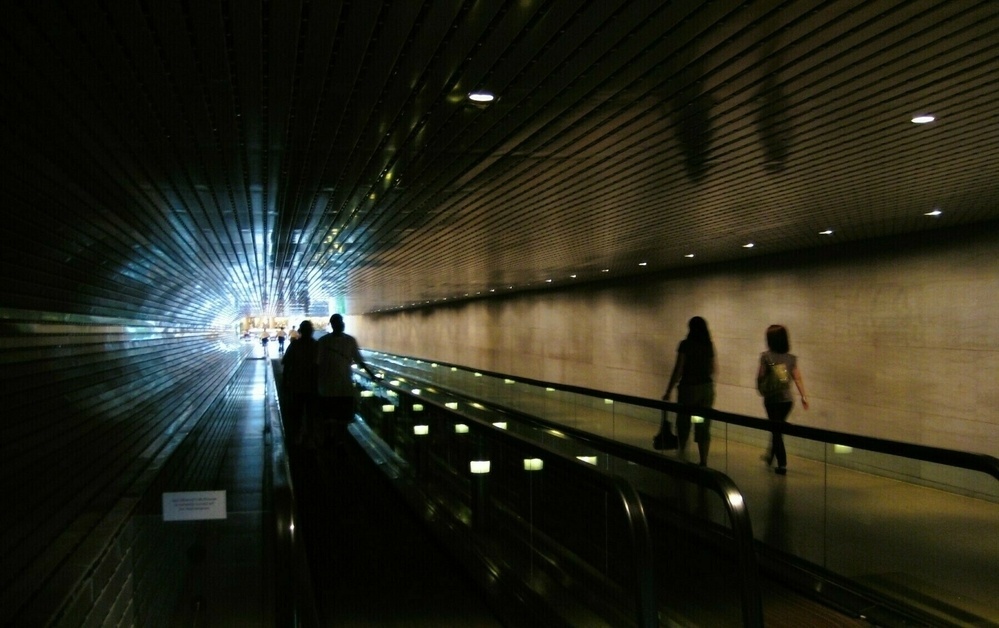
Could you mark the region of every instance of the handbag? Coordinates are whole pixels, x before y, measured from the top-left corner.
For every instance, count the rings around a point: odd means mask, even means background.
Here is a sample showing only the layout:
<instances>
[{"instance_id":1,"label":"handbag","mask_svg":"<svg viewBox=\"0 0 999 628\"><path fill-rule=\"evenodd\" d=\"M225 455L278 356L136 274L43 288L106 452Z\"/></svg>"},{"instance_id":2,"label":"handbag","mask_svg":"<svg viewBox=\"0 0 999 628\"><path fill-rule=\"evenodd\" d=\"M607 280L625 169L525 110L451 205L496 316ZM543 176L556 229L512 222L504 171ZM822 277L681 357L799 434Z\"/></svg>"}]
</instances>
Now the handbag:
<instances>
[{"instance_id":1,"label":"handbag","mask_svg":"<svg viewBox=\"0 0 999 628\"><path fill-rule=\"evenodd\" d=\"M668 412L663 409L661 419L661 425L659 433L654 436L653 441L653 448L657 450L672 450L678 448L678 437L673 433L671 424L668 419Z\"/></svg>"}]
</instances>

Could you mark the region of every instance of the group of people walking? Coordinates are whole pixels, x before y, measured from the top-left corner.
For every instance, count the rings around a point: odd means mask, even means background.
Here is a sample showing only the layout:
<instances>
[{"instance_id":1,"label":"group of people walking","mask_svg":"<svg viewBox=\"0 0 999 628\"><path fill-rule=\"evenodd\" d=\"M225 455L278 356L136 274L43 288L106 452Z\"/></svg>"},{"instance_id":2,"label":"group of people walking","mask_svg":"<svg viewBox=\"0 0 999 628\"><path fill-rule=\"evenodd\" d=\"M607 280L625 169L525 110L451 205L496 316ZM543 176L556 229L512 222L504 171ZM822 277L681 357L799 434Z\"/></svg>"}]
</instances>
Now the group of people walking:
<instances>
[{"instance_id":1,"label":"group of people walking","mask_svg":"<svg viewBox=\"0 0 999 628\"><path fill-rule=\"evenodd\" d=\"M657 449L678 449L685 452L692 424L692 408L712 408L715 400L714 377L717 372L716 354L706 322L702 317L696 316L688 321L688 335L678 346L675 364L662 399L669 402L673 390L677 389L677 401L681 406L676 418L676 433L675 437L664 412L659 431L652 444ZM785 422L791 411L794 399L791 384L797 389L803 409L808 410L809 404L796 356L790 353L790 344L787 329L781 325L772 325L766 329L767 350L761 354L756 375L757 388L762 396L768 419L775 422ZM770 446L762 458L770 467L776 458L776 474L785 475L787 468L787 456L782 435L779 431L772 431ZM710 417L699 417L693 425L700 466L706 466L710 444Z\"/></svg>"},{"instance_id":2,"label":"group of people walking","mask_svg":"<svg viewBox=\"0 0 999 628\"><path fill-rule=\"evenodd\" d=\"M292 442L297 445L321 446L329 440L336 441L353 417L355 400L351 368L356 364L374 378L375 374L364 361L355 338L345 333L345 324L340 313L330 317L331 332L316 341L312 321L304 320L282 358L282 411ZM665 412L652 445L657 449L678 449L685 452L692 427L701 466L706 466L710 445L711 417L698 417L695 423L693 412L695 408L712 408L715 400L714 378L717 373L717 356L706 321L699 315L688 320L688 334L679 344L673 369L662 399L669 402L675 388L680 409L677 413L675 437ZM772 325L766 329L767 350L760 355L756 378L768 419L774 422L786 422L794 402L792 382L799 395L802 407L807 411L809 404L797 358L791 353L787 329L781 325ZM786 475L787 457L782 434L773 430L770 446L762 458L770 467L776 459L776 474Z\"/></svg>"},{"instance_id":3,"label":"group of people walking","mask_svg":"<svg viewBox=\"0 0 999 628\"><path fill-rule=\"evenodd\" d=\"M297 337L289 345L282 358L282 412L291 442L296 445L322 446L328 442L335 442L342 436L347 424L353 420L355 398L351 367L356 364L374 378L375 374L364 361L356 339L345 332L345 325L341 314L334 314L330 319L331 332L316 341L312 321L306 320L299 325Z\"/></svg>"}]
</instances>

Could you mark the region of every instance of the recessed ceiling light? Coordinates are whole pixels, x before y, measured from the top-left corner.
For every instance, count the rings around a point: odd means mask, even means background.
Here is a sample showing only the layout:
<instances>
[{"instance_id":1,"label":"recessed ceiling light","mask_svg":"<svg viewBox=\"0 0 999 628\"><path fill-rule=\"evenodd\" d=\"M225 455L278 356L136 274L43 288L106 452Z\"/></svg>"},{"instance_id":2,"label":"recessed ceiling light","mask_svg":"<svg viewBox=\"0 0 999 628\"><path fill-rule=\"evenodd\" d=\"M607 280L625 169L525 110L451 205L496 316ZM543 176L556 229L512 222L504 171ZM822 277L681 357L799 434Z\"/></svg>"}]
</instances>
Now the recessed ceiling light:
<instances>
[{"instance_id":1,"label":"recessed ceiling light","mask_svg":"<svg viewBox=\"0 0 999 628\"><path fill-rule=\"evenodd\" d=\"M818 233L821 235L832 235L834 230L828 229L820 232Z\"/></svg>"},{"instance_id":2,"label":"recessed ceiling light","mask_svg":"<svg viewBox=\"0 0 999 628\"><path fill-rule=\"evenodd\" d=\"M601 272L605 273L609 272L610 269L602 269Z\"/></svg>"},{"instance_id":3,"label":"recessed ceiling light","mask_svg":"<svg viewBox=\"0 0 999 628\"><path fill-rule=\"evenodd\" d=\"M647 262L641 262L640 261L639 266L645 267L643 266L647 266Z\"/></svg>"},{"instance_id":4,"label":"recessed ceiling light","mask_svg":"<svg viewBox=\"0 0 999 628\"><path fill-rule=\"evenodd\" d=\"M755 246L754 243L750 242L750 243L745 244L744 243L743 248L752 248Z\"/></svg>"},{"instance_id":5,"label":"recessed ceiling light","mask_svg":"<svg viewBox=\"0 0 999 628\"><path fill-rule=\"evenodd\" d=\"M475 102L485 103L486 102L491 102L496 98L493 94L486 92L473 92L468 95L469 99Z\"/></svg>"},{"instance_id":6,"label":"recessed ceiling light","mask_svg":"<svg viewBox=\"0 0 999 628\"><path fill-rule=\"evenodd\" d=\"M934 121L935 117L931 115L918 115L911 119L912 122L918 124L926 124Z\"/></svg>"},{"instance_id":7,"label":"recessed ceiling light","mask_svg":"<svg viewBox=\"0 0 999 628\"><path fill-rule=\"evenodd\" d=\"M929 216L936 217L941 215L942 213L943 212L939 209L935 209L931 211L924 214L924 215Z\"/></svg>"},{"instance_id":8,"label":"recessed ceiling light","mask_svg":"<svg viewBox=\"0 0 999 628\"><path fill-rule=\"evenodd\" d=\"M570 278L574 279L578 277L577 276L576 274L572 274L571 276L570 274Z\"/></svg>"},{"instance_id":9,"label":"recessed ceiling light","mask_svg":"<svg viewBox=\"0 0 999 628\"><path fill-rule=\"evenodd\" d=\"M696 255L693 253L692 253L685 254L684 258L692 258Z\"/></svg>"}]
</instances>

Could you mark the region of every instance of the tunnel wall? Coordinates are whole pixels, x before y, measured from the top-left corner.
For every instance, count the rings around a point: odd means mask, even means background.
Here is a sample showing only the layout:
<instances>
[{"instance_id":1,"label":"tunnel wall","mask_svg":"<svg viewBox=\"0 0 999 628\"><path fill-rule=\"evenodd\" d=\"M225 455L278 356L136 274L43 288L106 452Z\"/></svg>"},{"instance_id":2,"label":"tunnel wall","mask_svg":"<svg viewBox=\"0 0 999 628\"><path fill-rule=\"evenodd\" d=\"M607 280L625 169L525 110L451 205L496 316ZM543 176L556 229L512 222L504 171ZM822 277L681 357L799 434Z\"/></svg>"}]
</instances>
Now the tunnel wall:
<instances>
[{"instance_id":1,"label":"tunnel wall","mask_svg":"<svg viewBox=\"0 0 999 628\"><path fill-rule=\"evenodd\" d=\"M689 318L697 314L707 319L718 353L719 370L716 408L752 416L765 416L755 385L755 373L768 324L785 323L813 405L807 413L796 407L790 420L817 427L999 456L999 310L994 306L999 293L999 230L995 226L828 249L601 284L526 293L519 296L478 300L447 306L357 317L349 322L363 347L450 362L502 373L653 398L661 397Z\"/></svg>"},{"instance_id":2,"label":"tunnel wall","mask_svg":"<svg viewBox=\"0 0 999 628\"><path fill-rule=\"evenodd\" d=\"M156 547L138 552L134 514L151 482L188 433L196 429L232 378L247 348L222 341L229 334L163 322L6 308L0 310L0 376L3 382L2 465L3 493L7 501L0 536L3 571L0 589L0 619L4 625L82 625L84 617L101 624L103 618L137 618L134 595L145 571L165 562L157 558ZM68 310L86 299L66 304Z\"/></svg>"}]
</instances>

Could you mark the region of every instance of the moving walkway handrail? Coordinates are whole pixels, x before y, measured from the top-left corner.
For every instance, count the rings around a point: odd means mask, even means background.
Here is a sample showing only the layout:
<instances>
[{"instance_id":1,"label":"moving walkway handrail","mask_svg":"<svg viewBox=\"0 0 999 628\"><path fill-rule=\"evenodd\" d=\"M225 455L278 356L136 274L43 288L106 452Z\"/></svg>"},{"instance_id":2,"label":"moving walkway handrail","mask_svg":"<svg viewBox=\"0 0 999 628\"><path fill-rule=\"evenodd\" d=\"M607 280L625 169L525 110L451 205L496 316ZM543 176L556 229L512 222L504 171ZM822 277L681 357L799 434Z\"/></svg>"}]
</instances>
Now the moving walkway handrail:
<instances>
[{"instance_id":1,"label":"moving walkway handrail","mask_svg":"<svg viewBox=\"0 0 999 628\"><path fill-rule=\"evenodd\" d=\"M577 472L590 474L597 484L602 484L609 493L616 495L627 525L634 569L637 625L642 628L654 628L659 626L658 611L655 599L654 574L652 559L652 545L648 522L643 503L638 493L632 485L624 479L581 463ZM547 454L564 458L565 456L515 434L496 428L489 423L478 418L463 415L461 419L478 423L483 427L494 431L496 435L506 439L519 441L524 446L534 450L544 450ZM389 389L401 396L414 397L409 391L384 380L373 380L359 372L358 376L378 386ZM432 406L442 413L462 414L433 399L420 396L420 403L426 406Z\"/></svg>"},{"instance_id":2,"label":"moving walkway handrail","mask_svg":"<svg viewBox=\"0 0 999 628\"><path fill-rule=\"evenodd\" d=\"M637 462L661 472L694 484L718 494L722 500L729 518L739 566L740 593L744 626L751 628L763 626L763 610L752 526L743 496L732 480L718 471L665 458L616 441L491 403L490 407L521 422L545 429L557 428L562 433L595 449L622 459ZM624 504L634 540L638 542L643 534L648 538L648 525L640 499L635 488L621 477L607 475L615 480L616 490ZM655 609L652 575L646 577L640 574L652 566L635 564L638 571L640 626L647 626L649 605ZM376 380L376 384L393 390L398 394L410 395L409 391L384 380ZM426 397L420 397L421 403L433 405L443 411L454 412L443 404ZM473 400L463 393L448 390L448 394L455 399ZM638 513L642 514L638 521L631 518Z\"/></svg>"},{"instance_id":3,"label":"moving walkway handrail","mask_svg":"<svg viewBox=\"0 0 999 628\"><path fill-rule=\"evenodd\" d=\"M659 625L654 585L653 567L651 559L651 538L647 517L640 497L632 485L616 475L612 480L614 488L624 510L630 536L630 542L634 552L634 562L637 600L636 604L639 626L652 628Z\"/></svg>"},{"instance_id":4,"label":"moving walkway handrail","mask_svg":"<svg viewBox=\"0 0 999 628\"><path fill-rule=\"evenodd\" d=\"M961 468L986 474L999 481L999 459L992 456L872 437L783 422L772 422L763 418L753 417L707 408L696 408L697 414L714 420L768 432L777 432L828 444L849 446L880 453ZM676 403L581 387L514 376L434 360L433 363L450 368L456 368L497 378L514 380L526 384L555 390L655 409L673 411L691 411L689 406L683 407ZM382 355L427 363L432 361L413 357L367 352Z\"/></svg>"},{"instance_id":5,"label":"moving walkway handrail","mask_svg":"<svg viewBox=\"0 0 999 628\"><path fill-rule=\"evenodd\" d=\"M319 626L318 613L304 548L299 534L295 534L297 506L278 392L272 367L266 369L265 398L266 411L264 428L270 450L268 458L270 490L273 512L271 532L273 548L273 569L270 580L272 590L274 626L309 628Z\"/></svg>"}]
</instances>

